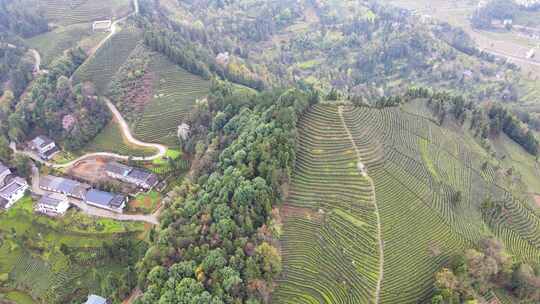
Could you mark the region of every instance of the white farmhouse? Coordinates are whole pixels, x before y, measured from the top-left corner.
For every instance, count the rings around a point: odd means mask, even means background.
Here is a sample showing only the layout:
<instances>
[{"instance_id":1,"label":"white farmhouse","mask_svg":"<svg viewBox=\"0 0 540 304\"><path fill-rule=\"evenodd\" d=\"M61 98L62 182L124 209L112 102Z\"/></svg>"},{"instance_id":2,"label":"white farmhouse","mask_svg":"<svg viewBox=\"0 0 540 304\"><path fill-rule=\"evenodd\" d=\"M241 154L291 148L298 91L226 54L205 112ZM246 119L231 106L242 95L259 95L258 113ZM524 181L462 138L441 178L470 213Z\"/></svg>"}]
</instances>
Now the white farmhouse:
<instances>
[{"instance_id":1,"label":"white farmhouse","mask_svg":"<svg viewBox=\"0 0 540 304\"><path fill-rule=\"evenodd\" d=\"M50 159L59 152L59 150L56 145L55 142L48 138L44 136L39 136L37 137L31 141L30 145L32 149L36 151L40 157L46 160Z\"/></svg>"},{"instance_id":2,"label":"white farmhouse","mask_svg":"<svg viewBox=\"0 0 540 304\"><path fill-rule=\"evenodd\" d=\"M19 200L24 196L25 192L28 188L27 182L23 179L19 177L15 177L8 181L5 185L0 188L0 208L4 209L8 209L11 207Z\"/></svg>"},{"instance_id":3,"label":"white farmhouse","mask_svg":"<svg viewBox=\"0 0 540 304\"><path fill-rule=\"evenodd\" d=\"M177 136L183 140L184 141L186 141L188 139L190 132L190 127L188 124L184 123L182 123L182 124L178 126Z\"/></svg>"},{"instance_id":4,"label":"white farmhouse","mask_svg":"<svg viewBox=\"0 0 540 304\"><path fill-rule=\"evenodd\" d=\"M44 214L53 215L64 215L67 210L69 209L70 205L68 199L65 195L55 194L50 194L41 198L35 207L36 211Z\"/></svg>"},{"instance_id":5,"label":"white farmhouse","mask_svg":"<svg viewBox=\"0 0 540 304\"><path fill-rule=\"evenodd\" d=\"M122 213L126 205L127 200L126 196L120 194L116 194L102 191L94 189L92 189L87 192L85 199L85 202L89 205L119 213Z\"/></svg>"}]
</instances>

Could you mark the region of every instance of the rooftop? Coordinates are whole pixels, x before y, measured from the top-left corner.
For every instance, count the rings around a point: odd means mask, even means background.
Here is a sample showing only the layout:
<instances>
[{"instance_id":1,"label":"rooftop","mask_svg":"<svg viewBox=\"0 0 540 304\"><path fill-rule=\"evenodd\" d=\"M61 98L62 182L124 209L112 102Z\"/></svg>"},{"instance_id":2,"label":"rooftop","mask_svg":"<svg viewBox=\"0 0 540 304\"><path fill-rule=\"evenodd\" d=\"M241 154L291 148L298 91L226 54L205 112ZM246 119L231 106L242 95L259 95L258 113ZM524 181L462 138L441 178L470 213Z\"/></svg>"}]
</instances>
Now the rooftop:
<instances>
[{"instance_id":1,"label":"rooftop","mask_svg":"<svg viewBox=\"0 0 540 304\"><path fill-rule=\"evenodd\" d=\"M86 201L106 207L112 207L116 208L120 207L125 199L123 195L111 193L94 189L92 189L87 192L86 197Z\"/></svg>"},{"instance_id":2,"label":"rooftop","mask_svg":"<svg viewBox=\"0 0 540 304\"><path fill-rule=\"evenodd\" d=\"M31 143L36 148L41 148L54 142L52 140L45 136L39 136L35 138L34 138Z\"/></svg>"},{"instance_id":3,"label":"rooftop","mask_svg":"<svg viewBox=\"0 0 540 304\"><path fill-rule=\"evenodd\" d=\"M117 162L108 162L106 166L106 171L116 174L127 176L133 169L133 168L119 163Z\"/></svg>"},{"instance_id":4,"label":"rooftop","mask_svg":"<svg viewBox=\"0 0 540 304\"><path fill-rule=\"evenodd\" d=\"M76 181L60 177L48 175L41 178L39 182L40 187L51 189L58 192L67 193L72 195L81 197L84 196L84 192L90 187L89 185L80 183Z\"/></svg>"},{"instance_id":5,"label":"rooftop","mask_svg":"<svg viewBox=\"0 0 540 304\"><path fill-rule=\"evenodd\" d=\"M15 178L8 183L8 184L1 188L0 189L0 196L4 195L8 195L27 185L27 183L24 179L17 177L15 177Z\"/></svg>"},{"instance_id":6,"label":"rooftop","mask_svg":"<svg viewBox=\"0 0 540 304\"><path fill-rule=\"evenodd\" d=\"M65 199L65 197L56 196L52 195L42 196L41 198L38 202L39 204L48 205L46 206L56 207L62 203Z\"/></svg>"}]
</instances>

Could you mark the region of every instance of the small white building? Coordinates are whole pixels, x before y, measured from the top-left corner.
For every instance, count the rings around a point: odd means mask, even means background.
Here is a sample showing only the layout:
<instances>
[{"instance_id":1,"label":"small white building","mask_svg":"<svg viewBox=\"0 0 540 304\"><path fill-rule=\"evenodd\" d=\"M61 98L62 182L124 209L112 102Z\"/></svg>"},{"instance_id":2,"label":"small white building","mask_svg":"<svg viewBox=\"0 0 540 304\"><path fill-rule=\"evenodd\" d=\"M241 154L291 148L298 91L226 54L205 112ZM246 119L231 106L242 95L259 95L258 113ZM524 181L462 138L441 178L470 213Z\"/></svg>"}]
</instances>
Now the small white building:
<instances>
[{"instance_id":1,"label":"small white building","mask_svg":"<svg viewBox=\"0 0 540 304\"><path fill-rule=\"evenodd\" d=\"M48 194L50 195L43 196L38 202L35 207L35 211L49 215L64 215L70 206L68 199L65 195L55 194Z\"/></svg>"},{"instance_id":2,"label":"small white building","mask_svg":"<svg viewBox=\"0 0 540 304\"><path fill-rule=\"evenodd\" d=\"M530 50L529 50L526 55L527 60L528 59L532 59L535 55L535 50L534 48Z\"/></svg>"},{"instance_id":3,"label":"small white building","mask_svg":"<svg viewBox=\"0 0 540 304\"><path fill-rule=\"evenodd\" d=\"M178 126L177 136L183 140L184 141L185 141L189 138L190 132L190 127L188 124L184 123L182 123L182 124Z\"/></svg>"},{"instance_id":4,"label":"small white building","mask_svg":"<svg viewBox=\"0 0 540 304\"><path fill-rule=\"evenodd\" d=\"M93 22L92 26L92 30L95 32L98 31L102 32L106 32L111 31L112 21L110 20L99 20L101 21L97 21Z\"/></svg>"},{"instance_id":5,"label":"small white building","mask_svg":"<svg viewBox=\"0 0 540 304\"><path fill-rule=\"evenodd\" d=\"M25 192L28 188L27 182L23 179L19 177L15 177L0 188L0 208L4 209L8 209L11 207L19 200L24 196Z\"/></svg>"},{"instance_id":6,"label":"small white building","mask_svg":"<svg viewBox=\"0 0 540 304\"><path fill-rule=\"evenodd\" d=\"M43 136L39 136L37 137L31 141L30 145L33 150L37 152L40 157L46 160L50 160L55 155L60 152L60 151L57 147L54 141L53 141L47 137Z\"/></svg>"}]
</instances>

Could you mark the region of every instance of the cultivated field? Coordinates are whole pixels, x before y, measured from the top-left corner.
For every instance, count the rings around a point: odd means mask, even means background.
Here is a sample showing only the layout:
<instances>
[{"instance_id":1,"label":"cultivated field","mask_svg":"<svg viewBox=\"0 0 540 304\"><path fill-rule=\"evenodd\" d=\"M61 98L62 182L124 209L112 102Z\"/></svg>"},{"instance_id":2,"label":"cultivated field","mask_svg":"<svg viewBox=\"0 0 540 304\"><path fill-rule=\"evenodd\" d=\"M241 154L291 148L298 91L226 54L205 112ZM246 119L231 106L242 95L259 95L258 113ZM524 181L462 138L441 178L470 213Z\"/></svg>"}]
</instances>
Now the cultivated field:
<instances>
[{"instance_id":1,"label":"cultivated field","mask_svg":"<svg viewBox=\"0 0 540 304\"><path fill-rule=\"evenodd\" d=\"M31 38L26 42L33 48L37 49L40 53L43 65L47 65L60 55L66 50L78 46L85 48L90 48L96 45L96 41L105 37L106 33L96 33L92 32L90 23L85 23L56 28L52 31Z\"/></svg>"},{"instance_id":2,"label":"cultivated field","mask_svg":"<svg viewBox=\"0 0 540 304\"><path fill-rule=\"evenodd\" d=\"M99 20L123 17L131 11L130 0L68 0L43 0L43 7L45 11L45 15L54 22L62 25L66 25L78 23L84 23Z\"/></svg>"},{"instance_id":3,"label":"cultivated field","mask_svg":"<svg viewBox=\"0 0 540 304\"><path fill-rule=\"evenodd\" d=\"M540 217L523 201L512 196L506 188L498 184L498 177L487 156L475 142L435 124L429 119L415 113L407 113L398 108L377 109L346 106L343 112L345 126L340 122L337 105L316 105L300 122L298 158L289 199L283 210L285 221L283 239L284 269L283 278L274 297L275 303L374 303L374 283L379 274L376 267L379 263L371 197L365 179L355 172L355 158L350 140L344 130L348 129L374 183L375 195L381 221L384 262L379 303L416 303L428 300L433 292L433 274L447 262L451 256L477 244L480 239L494 235L503 241L507 249L518 260L540 262Z\"/></svg>"},{"instance_id":4,"label":"cultivated field","mask_svg":"<svg viewBox=\"0 0 540 304\"><path fill-rule=\"evenodd\" d=\"M101 95L105 95L113 76L126 60L141 38L141 34L139 30L130 26L126 26L108 40L97 50L95 54L84 63L74 74L73 79L75 83L89 81L95 84L97 92Z\"/></svg>"},{"instance_id":5,"label":"cultivated field","mask_svg":"<svg viewBox=\"0 0 540 304\"><path fill-rule=\"evenodd\" d=\"M112 261L107 257L103 245L122 235L129 237L128 230L132 233L143 231L144 227L142 223L118 223L111 220L95 220L78 213L70 211L64 218L54 219L34 214L32 210L32 201L31 197L25 197L9 210L0 213L2 241L0 245L0 275L7 275L7 279L4 285L8 298L17 300L17 303L32 303L30 297L36 300L36 303L71 303L73 299L77 298L90 292L100 292L98 273L105 274L121 270L122 265ZM68 250L73 253L70 258L61 250L61 246L67 246Z\"/></svg>"},{"instance_id":6,"label":"cultivated field","mask_svg":"<svg viewBox=\"0 0 540 304\"><path fill-rule=\"evenodd\" d=\"M155 74L153 86L153 95L152 99L145 107L143 112L134 123L134 136L143 141L161 143L171 145L175 145L177 128L195 104L196 100L204 98L207 94L209 90L209 82L184 70L171 62L161 55L154 54L152 61L149 66L149 70Z\"/></svg>"},{"instance_id":7,"label":"cultivated field","mask_svg":"<svg viewBox=\"0 0 540 304\"><path fill-rule=\"evenodd\" d=\"M375 300L380 265L375 208L375 199L372 187L367 179L361 175L358 169L358 158L341 122L335 106L319 106L307 113L300 124L299 147L297 164L291 187L289 200L283 210L285 220L282 246L284 265L283 280L273 297L277 303L369 303Z\"/></svg>"}]
</instances>

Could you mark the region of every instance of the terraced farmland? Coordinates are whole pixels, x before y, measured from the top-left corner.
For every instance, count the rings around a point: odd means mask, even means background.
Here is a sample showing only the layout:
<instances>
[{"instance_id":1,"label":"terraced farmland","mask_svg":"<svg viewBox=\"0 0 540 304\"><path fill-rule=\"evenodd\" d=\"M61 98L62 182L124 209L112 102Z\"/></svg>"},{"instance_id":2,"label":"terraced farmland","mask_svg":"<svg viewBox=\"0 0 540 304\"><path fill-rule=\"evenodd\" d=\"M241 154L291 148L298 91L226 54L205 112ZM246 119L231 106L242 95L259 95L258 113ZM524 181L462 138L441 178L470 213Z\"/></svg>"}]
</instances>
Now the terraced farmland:
<instances>
[{"instance_id":1,"label":"terraced farmland","mask_svg":"<svg viewBox=\"0 0 540 304\"><path fill-rule=\"evenodd\" d=\"M66 50L77 46L83 40L87 41L94 40L93 37L100 39L104 38L106 34L104 33L94 33L92 32L90 23L86 23L82 24L78 24L66 27L61 27L54 30L31 38L27 41L31 47L38 50L42 57L42 64L46 65L52 62L52 60L61 55Z\"/></svg>"},{"instance_id":2,"label":"terraced farmland","mask_svg":"<svg viewBox=\"0 0 540 304\"><path fill-rule=\"evenodd\" d=\"M483 165L489 156L479 153L475 143L433 123L430 119L407 113L398 108L377 109L347 106L343 111L343 122L341 126L337 105L316 105L300 122L298 156L289 199L283 210L285 220L283 237L284 275L274 297L274 303L415 303L427 301L433 292L433 274L447 262L451 256L476 245L480 239L494 235L503 241L508 251L519 260L540 262L540 218L525 202L515 198L503 187L495 183L494 170L490 165ZM375 298L373 279L377 277L378 255L373 210L357 212L358 206L370 206L369 188L361 175L354 177L355 167L354 146L373 181L382 230L383 254L384 262L380 300ZM354 272L350 261L357 258L365 264ZM353 242L343 242L343 236L359 238ZM489 198L494 202L490 209L482 205ZM356 144L351 146L348 131ZM341 232L330 234L331 228Z\"/></svg>"},{"instance_id":3,"label":"terraced farmland","mask_svg":"<svg viewBox=\"0 0 540 304\"><path fill-rule=\"evenodd\" d=\"M54 22L63 25L67 25L79 23L84 23L99 20L123 17L128 14L131 9L130 4L130 0L73 0L69 1L63 0L43 0L43 7L47 17Z\"/></svg>"},{"instance_id":4,"label":"terraced farmland","mask_svg":"<svg viewBox=\"0 0 540 304\"><path fill-rule=\"evenodd\" d=\"M106 41L96 52L93 56L86 61L74 74L73 79L75 83L90 81L94 84L99 94L103 95L106 93L113 76L126 60L141 38L141 34L139 30L131 26L127 26Z\"/></svg>"},{"instance_id":5,"label":"terraced farmland","mask_svg":"<svg viewBox=\"0 0 540 304\"><path fill-rule=\"evenodd\" d=\"M283 280L273 297L277 303L370 303L375 301L378 282L380 277L379 268L380 263L377 230L377 221L374 195L370 182L360 173L357 155L334 106L318 106L308 113L299 126L301 133L297 138L300 142L296 169L291 188L289 201L283 211L286 219L283 238L284 268Z\"/></svg>"},{"instance_id":6,"label":"terraced farmland","mask_svg":"<svg viewBox=\"0 0 540 304\"><path fill-rule=\"evenodd\" d=\"M186 71L169 61L161 55L155 54L153 60L150 64L149 69L155 74L153 88L153 97L151 102L146 105L143 112L140 116L133 124L134 135L140 140L150 142L156 142L171 145L175 145L177 128L195 104L197 99L204 98L207 94L209 90L210 82L203 79Z\"/></svg>"}]
</instances>

